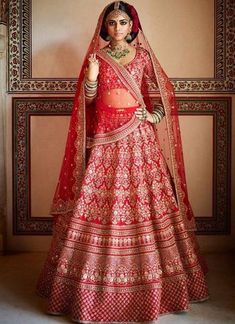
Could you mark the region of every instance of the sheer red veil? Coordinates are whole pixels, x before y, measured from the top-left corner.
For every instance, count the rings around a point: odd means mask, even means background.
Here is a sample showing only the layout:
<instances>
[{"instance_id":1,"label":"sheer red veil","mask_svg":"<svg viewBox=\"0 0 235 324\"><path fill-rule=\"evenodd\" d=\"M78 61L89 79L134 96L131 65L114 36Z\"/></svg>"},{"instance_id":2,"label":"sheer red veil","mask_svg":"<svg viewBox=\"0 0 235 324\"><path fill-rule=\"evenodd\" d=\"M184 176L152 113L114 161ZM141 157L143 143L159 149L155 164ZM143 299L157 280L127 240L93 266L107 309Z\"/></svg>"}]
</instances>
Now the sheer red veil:
<instances>
[{"instance_id":1,"label":"sheer red veil","mask_svg":"<svg viewBox=\"0 0 235 324\"><path fill-rule=\"evenodd\" d=\"M154 100L161 100L165 110L165 116L161 122L156 125L160 145L172 177L172 184L174 187L179 208L188 230L195 230L195 221L188 198L184 166L182 146L178 116L178 109L172 84L160 65L143 32L138 15L134 7L126 3L124 3L127 12L133 22L131 45L144 48L148 51L150 55L157 84L157 89L156 94L152 95L146 90L144 94L144 100L148 109L151 110ZM73 210L75 204L79 196L86 166L86 132L89 127L88 109L85 104L84 89L85 70L88 64L88 59L90 54L95 53L107 45L105 38L104 18L107 13L114 8L115 3L112 3L105 7L98 20L96 29L83 62L78 81L69 128L64 157L62 164L58 182L52 204L50 214L55 216L59 214L63 214Z\"/></svg>"}]
</instances>

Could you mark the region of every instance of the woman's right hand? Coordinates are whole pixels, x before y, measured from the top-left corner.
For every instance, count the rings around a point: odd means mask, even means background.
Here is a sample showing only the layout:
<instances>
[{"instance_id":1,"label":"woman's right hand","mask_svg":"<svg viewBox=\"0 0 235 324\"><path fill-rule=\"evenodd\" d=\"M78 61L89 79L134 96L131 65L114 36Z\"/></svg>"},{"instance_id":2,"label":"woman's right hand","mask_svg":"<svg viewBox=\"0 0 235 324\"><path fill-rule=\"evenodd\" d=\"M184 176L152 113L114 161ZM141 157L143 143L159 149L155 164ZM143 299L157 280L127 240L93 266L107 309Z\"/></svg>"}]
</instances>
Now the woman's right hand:
<instances>
[{"instance_id":1,"label":"woman's right hand","mask_svg":"<svg viewBox=\"0 0 235 324\"><path fill-rule=\"evenodd\" d=\"M96 54L91 54L89 57L89 64L87 69L86 76L89 81L96 81L99 73L99 62L96 57Z\"/></svg>"}]
</instances>

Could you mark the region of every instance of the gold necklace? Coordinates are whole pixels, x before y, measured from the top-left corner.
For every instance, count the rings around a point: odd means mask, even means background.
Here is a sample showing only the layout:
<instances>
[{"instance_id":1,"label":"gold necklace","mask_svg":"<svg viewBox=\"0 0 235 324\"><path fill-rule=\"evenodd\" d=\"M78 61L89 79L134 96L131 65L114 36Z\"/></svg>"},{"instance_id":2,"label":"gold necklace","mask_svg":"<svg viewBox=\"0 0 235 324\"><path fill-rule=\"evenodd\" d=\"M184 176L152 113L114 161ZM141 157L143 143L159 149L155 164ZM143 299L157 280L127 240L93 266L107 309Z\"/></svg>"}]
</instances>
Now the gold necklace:
<instances>
[{"instance_id":1,"label":"gold necklace","mask_svg":"<svg viewBox=\"0 0 235 324\"><path fill-rule=\"evenodd\" d=\"M107 53L112 57L118 60L119 59L126 56L126 55L131 52L130 51L128 48L124 48L124 50L121 45L117 46L116 46L112 49L111 45L109 45L109 49L107 49Z\"/></svg>"}]
</instances>

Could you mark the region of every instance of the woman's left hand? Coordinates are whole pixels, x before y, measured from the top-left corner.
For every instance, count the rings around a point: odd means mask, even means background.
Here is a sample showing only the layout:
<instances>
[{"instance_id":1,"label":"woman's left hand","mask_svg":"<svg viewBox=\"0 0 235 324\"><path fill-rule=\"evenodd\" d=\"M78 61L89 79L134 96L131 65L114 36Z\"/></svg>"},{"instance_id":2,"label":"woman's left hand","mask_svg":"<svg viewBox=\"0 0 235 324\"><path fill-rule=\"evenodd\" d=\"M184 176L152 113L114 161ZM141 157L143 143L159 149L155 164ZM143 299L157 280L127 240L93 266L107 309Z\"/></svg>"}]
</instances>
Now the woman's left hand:
<instances>
[{"instance_id":1,"label":"woman's left hand","mask_svg":"<svg viewBox=\"0 0 235 324\"><path fill-rule=\"evenodd\" d=\"M141 107L140 107L136 109L135 114L138 119L142 121L146 121L153 122L152 120L152 116L151 115L146 109L147 108Z\"/></svg>"}]
</instances>

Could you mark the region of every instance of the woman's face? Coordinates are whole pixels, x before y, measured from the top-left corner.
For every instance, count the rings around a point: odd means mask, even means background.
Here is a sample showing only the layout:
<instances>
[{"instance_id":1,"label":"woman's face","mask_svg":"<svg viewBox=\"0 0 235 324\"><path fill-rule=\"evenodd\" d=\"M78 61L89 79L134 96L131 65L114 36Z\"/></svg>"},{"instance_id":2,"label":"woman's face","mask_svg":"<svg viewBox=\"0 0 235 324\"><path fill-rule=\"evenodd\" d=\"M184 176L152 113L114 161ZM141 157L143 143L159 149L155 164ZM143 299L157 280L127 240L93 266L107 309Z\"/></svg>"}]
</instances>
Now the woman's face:
<instances>
[{"instance_id":1,"label":"woman's face","mask_svg":"<svg viewBox=\"0 0 235 324\"><path fill-rule=\"evenodd\" d=\"M132 25L132 21L125 16L119 15L117 16L108 18L108 19L106 22L106 24L107 32L112 39L113 40L120 41L124 39L127 35L127 34L131 32Z\"/></svg>"}]
</instances>

